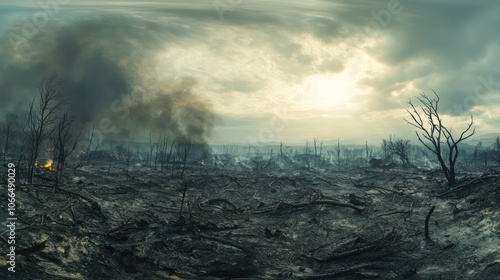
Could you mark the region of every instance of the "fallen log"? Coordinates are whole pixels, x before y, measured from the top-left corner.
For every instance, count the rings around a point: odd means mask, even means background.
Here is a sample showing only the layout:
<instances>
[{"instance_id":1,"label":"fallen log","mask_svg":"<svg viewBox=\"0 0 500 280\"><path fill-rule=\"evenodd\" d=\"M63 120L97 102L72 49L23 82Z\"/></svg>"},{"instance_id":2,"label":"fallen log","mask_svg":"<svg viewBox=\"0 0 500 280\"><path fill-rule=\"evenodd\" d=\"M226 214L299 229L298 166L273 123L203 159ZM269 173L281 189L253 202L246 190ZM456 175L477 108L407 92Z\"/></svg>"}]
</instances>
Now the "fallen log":
<instances>
[{"instance_id":1,"label":"fallen log","mask_svg":"<svg viewBox=\"0 0 500 280\"><path fill-rule=\"evenodd\" d=\"M339 187L339 185L331 183L331 182L327 180L320 177L317 177L315 178L326 183L330 185L331 186L335 187Z\"/></svg>"},{"instance_id":2,"label":"fallen log","mask_svg":"<svg viewBox=\"0 0 500 280\"><path fill-rule=\"evenodd\" d=\"M363 264L351 267L350 267L340 271L323 274L299 277L299 279L307 280L318 279L338 279L338 277L347 274L352 273L358 270L365 268L369 266L368 264Z\"/></svg>"},{"instance_id":3,"label":"fallen log","mask_svg":"<svg viewBox=\"0 0 500 280\"><path fill-rule=\"evenodd\" d=\"M350 203L332 200L318 200L307 203L304 203L292 205L293 208L299 208L308 206L313 205L330 205L342 207L346 207L354 209L358 211L359 212L363 212L365 208L362 208Z\"/></svg>"},{"instance_id":4,"label":"fallen log","mask_svg":"<svg viewBox=\"0 0 500 280\"><path fill-rule=\"evenodd\" d=\"M254 253L256 252L252 249L241 245L235 242L228 240L212 236L208 236L203 234L200 234L199 236L208 240L214 241L226 245L237 248L238 249L246 253Z\"/></svg>"},{"instance_id":5,"label":"fallen log","mask_svg":"<svg viewBox=\"0 0 500 280\"><path fill-rule=\"evenodd\" d=\"M41 184L34 184L34 186L39 187L49 188L60 193L61 193L74 197L84 200L90 203L90 208L96 212L97 212L98 216L105 221L107 221L107 216L103 213L101 208L99 204L95 201L89 198L77 193L64 190L56 186L45 185Z\"/></svg>"},{"instance_id":6,"label":"fallen log","mask_svg":"<svg viewBox=\"0 0 500 280\"><path fill-rule=\"evenodd\" d=\"M355 187L368 188L377 190L382 193L384 193L380 191L382 191L391 192L397 194L405 194L399 191L391 190L386 188L370 185L358 184L354 184Z\"/></svg>"},{"instance_id":7,"label":"fallen log","mask_svg":"<svg viewBox=\"0 0 500 280\"><path fill-rule=\"evenodd\" d=\"M214 204L218 202L220 202L224 203L228 205L232 208L235 213L238 209L235 205L228 200L224 198L213 198L215 199L211 199L207 201L206 200L206 204L210 205Z\"/></svg>"},{"instance_id":8,"label":"fallen log","mask_svg":"<svg viewBox=\"0 0 500 280\"><path fill-rule=\"evenodd\" d=\"M487 176L482 176L474 179L468 182L462 184L452 189L441 194L437 195L437 197L442 197L449 194L456 192L458 192L477 183L484 182L485 178L486 179L500 178L500 176L498 175L485 175Z\"/></svg>"},{"instance_id":9,"label":"fallen log","mask_svg":"<svg viewBox=\"0 0 500 280\"><path fill-rule=\"evenodd\" d=\"M435 206L432 206L426 217L425 222L425 238L427 242L431 242L431 240L429 234L429 221L432 214L435 208Z\"/></svg>"},{"instance_id":10,"label":"fallen log","mask_svg":"<svg viewBox=\"0 0 500 280\"><path fill-rule=\"evenodd\" d=\"M316 261L321 263L328 262L335 260L346 258L362 254L367 252L374 251L379 252L383 248L388 247L395 239L395 231L394 233L395 227L393 230L384 236L371 242L358 247L350 248L345 249L347 250L342 250L341 246L337 247L334 253L330 253L327 257L319 258L312 256L302 255L305 257ZM352 239L342 244L349 247L352 247L347 245L353 242L351 241L357 241L357 239L355 240ZM394 237L391 241L392 235Z\"/></svg>"},{"instance_id":11,"label":"fallen log","mask_svg":"<svg viewBox=\"0 0 500 280\"><path fill-rule=\"evenodd\" d=\"M337 253L324 259L322 259L314 258L319 262L330 262L330 261L349 257L353 256L376 249L378 246L378 244L370 244L365 246L347 251Z\"/></svg>"},{"instance_id":12,"label":"fallen log","mask_svg":"<svg viewBox=\"0 0 500 280\"><path fill-rule=\"evenodd\" d=\"M38 253L44 250L47 240L46 240L42 242L30 247L23 249L17 251L17 254L26 256Z\"/></svg>"}]
</instances>

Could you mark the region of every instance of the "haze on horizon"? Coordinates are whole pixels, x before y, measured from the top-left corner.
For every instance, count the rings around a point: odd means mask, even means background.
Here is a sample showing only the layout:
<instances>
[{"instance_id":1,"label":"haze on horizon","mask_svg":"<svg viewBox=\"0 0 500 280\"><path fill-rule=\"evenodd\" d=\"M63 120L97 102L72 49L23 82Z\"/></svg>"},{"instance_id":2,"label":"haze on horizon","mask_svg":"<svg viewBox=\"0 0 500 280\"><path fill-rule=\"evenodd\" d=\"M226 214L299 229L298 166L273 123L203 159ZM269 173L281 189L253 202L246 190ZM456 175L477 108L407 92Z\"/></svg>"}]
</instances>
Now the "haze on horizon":
<instances>
[{"instance_id":1,"label":"haze on horizon","mask_svg":"<svg viewBox=\"0 0 500 280\"><path fill-rule=\"evenodd\" d=\"M212 143L278 142L301 143L314 137L327 141L336 139L375 144L390 134L408 138L416 143L413 128L405 123L407 100L433 88L441 98L440 107L446 121L459 131L474 114L477 135L500 133L500 38L496 30L499 25L500 2L491 0L480 1L418 0L289 1L225 0L195 1L85 1L81 0L43 1L0 1L0 32L2 36L0 52L1 89L0 116L11 114L30 102L40 80L50 70L66 72L65 78L78 93L76 104L89 104L80 112L88 124L114 113L109 108L116 97L131 107L131 117L115 119L125 127L136 126L141 130L141 122L146 118L155 119L153 128L162 127L161 121L173 117L180 120L171 126L183 131L195 131ZM161 110L174 110L176 106L184 106L185 110L163 117ZM31 36L23 29L29 21L37 28ZM137 86L148 89L139 95L132 93ZM96 79L106 80L109 74L113 82L91 83ZM47 11L39 4L51 2ZM170 94L169 100L162 99L162 94ZM19 38L27 39L25 43L17 44Z\"/></svg>"}]
</instances>

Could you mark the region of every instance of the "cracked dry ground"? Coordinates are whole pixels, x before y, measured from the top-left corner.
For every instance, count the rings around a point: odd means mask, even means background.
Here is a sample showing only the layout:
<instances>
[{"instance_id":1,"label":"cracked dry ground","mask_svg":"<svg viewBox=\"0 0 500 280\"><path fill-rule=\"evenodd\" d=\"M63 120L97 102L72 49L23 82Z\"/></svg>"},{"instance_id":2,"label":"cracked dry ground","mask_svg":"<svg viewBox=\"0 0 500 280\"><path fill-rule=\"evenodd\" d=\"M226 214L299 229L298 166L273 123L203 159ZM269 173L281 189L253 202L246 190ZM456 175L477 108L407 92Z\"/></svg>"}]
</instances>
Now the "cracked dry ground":
<instances>
[{"instance_id":1,"label":"cracked dry ground","mask_svg":"<svg viewBox=\"0 0 500 280\"><path fill-rule=\"evenodd\" d=\"M178 175L164 174L144 167L126 172L118 167L108 174L107 167L88 166L69 172L65 186L54 188L49 171L38 178L34 186L21 185L17 187L18 216L20 224L17 230L18 252L15 276L7 272L4 251L0 263L3 267L0 277L6 279L292 279L500 279L500 194L498 173L492 172L475 181L469 180L466 187L441 197L440 172L398 169L386 170L363 168L320 170L309 169L266 172L254 172L234 169L220 170L201 170L187 174L183 181ZM432 205L436 208L429 219L430 241L426 241L424 235L425 219ZM181 217L182 188L187 188ZM2 201L6 201L6 192L2 192ZM1 213L7 213L3 202ZM2 250L8 247L3 240Z\"/></svg>"}]
</instances>

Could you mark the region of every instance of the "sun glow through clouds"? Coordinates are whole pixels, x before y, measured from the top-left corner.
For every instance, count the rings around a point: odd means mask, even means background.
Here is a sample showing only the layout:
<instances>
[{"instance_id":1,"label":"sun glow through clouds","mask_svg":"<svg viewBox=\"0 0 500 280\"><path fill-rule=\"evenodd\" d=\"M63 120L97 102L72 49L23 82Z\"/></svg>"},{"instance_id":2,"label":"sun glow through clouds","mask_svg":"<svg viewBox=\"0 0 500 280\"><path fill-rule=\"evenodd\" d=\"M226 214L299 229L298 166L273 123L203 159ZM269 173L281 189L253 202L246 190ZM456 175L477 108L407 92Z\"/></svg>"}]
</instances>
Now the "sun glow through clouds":
<instances>
[{"instance_id":1,"label":"sun glow through clouds","mask_svg":"<svg viewBox=\"0 0 500 280\"><path fill-rule=\"evenodd\" d=\"M327 109L345 105L349 101L349 97L355 92L355 87L353 81L343 74L334 76L326 75L316 75L308 77L305 82L308 89L308 100L311 106L316 109Z\"/></svg>"}]
</instances>

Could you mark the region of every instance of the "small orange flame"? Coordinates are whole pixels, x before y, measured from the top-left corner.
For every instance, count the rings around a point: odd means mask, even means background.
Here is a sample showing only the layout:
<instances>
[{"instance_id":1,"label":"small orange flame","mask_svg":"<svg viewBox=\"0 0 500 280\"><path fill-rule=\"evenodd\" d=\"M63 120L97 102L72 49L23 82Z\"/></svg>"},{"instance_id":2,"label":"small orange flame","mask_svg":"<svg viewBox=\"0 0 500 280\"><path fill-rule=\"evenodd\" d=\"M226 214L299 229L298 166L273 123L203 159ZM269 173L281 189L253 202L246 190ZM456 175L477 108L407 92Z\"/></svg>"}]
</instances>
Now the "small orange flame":
<instances>
[{"instance_id":1,"label":"small orange flame","mask_svg":"<svg viewBox=\"0 0 500 280\"><path fill-rule=\"evenodd\" d=\"M42 167L51 171L54 171L53 162L53 160L52 159L48 159L47 161Z\"/></svg>"}]
</instances>

